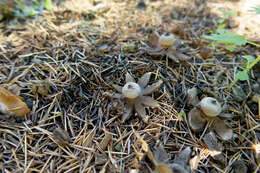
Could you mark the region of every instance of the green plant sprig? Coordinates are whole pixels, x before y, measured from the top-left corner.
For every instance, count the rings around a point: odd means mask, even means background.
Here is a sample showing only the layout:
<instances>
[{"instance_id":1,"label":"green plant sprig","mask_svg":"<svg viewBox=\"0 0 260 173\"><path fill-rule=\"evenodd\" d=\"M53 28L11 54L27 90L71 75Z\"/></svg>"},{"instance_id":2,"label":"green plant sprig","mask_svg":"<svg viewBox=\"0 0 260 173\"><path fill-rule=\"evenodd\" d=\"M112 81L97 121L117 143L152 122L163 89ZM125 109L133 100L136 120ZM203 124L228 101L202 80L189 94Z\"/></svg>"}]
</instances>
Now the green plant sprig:
<instances>
[{"instance_id":1,"label":"green plant sprig","mask_svg":"<svg viewBox=\"0 0 260 173\"><path fill-rule=\"evenodd\" d=\"M233 81L229 87L230 90L235 84L238 80L244 81L249 79L248 72L248 71L252 69L255 64L256 64L260 61L260 57L259 55L256 59L252 60L253 57L251 56L241 56L247 60L247 61L246 65L247 64L243 71L237 72L235 76L235 80Z\"/></svg>"},{"instance_id":2,"label":"green plant sprig","mask_svg":"<svg viewBox=\"0 0 260 173\"><path fill-rule=\"evenodd\" d=\"M260 47L260 45L250 41L246 40L246 38L242 35L232 32L224 28L227 26L223 22L230 16L236 16L236 13L232 11L225 11L224 9L220 9L224 16L222 19L218 20L218 27L215 32L209 35L204 35L201 37L205 39L212 40L213 42L212 46L213 45L217 43L220 44L224 44L226 45L226 49L230 51L230 52L234 51L235 47L235 45L239 46L243 46L247 44L247 43L254 46L259 47ZM246 66L243 71L240 71L235 74L235 78L234 80L229 87L230 90L235 84L238 80L244 81L249 79L248 71L252 69L254 65L258 63L260 60L260 56L258 56L255 60L253 56L248 55L244 55L243 58L246 59ZM260 5L258 8L254 8L254 12L255 10L258 14Z\"/></svg>"}]
</instances>

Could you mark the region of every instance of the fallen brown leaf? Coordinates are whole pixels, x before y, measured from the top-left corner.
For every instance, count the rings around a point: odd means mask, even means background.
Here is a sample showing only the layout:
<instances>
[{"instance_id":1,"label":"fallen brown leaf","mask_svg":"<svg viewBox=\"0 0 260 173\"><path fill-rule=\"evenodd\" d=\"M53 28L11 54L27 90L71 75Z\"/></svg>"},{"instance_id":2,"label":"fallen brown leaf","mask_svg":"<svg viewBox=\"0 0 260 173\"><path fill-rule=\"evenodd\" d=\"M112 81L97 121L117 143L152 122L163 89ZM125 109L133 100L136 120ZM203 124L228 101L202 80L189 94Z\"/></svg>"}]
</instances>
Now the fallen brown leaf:
<instances>
[{"instance_id":1,"label":"fallen brown leaf","mask_svg":"<svg viewBox=\"0 0 260 173\"><path fill-rule=\"evenodd\" d=\"M13 93L3 88L0 88L0 112L4 113L3 114L19 116L24 116L28 114L29 114L30 110L26 104L26 103L22 101L19 97L19 96L14 95Z\"/></svg>"}]
</instances>

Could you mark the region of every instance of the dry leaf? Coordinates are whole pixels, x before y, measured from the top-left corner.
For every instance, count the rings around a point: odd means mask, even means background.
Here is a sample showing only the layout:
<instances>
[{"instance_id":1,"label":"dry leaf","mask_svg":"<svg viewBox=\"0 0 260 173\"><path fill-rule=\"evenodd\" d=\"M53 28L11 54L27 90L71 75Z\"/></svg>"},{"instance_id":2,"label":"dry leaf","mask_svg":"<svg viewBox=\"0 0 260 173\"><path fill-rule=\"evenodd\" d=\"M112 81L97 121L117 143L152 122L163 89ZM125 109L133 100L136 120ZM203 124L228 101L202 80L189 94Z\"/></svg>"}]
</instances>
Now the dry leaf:
<instances>
[{"instance_id":1,"label":"dry leaf","mask_svg":"<svg viewBox=\"0 0 260 173\"><path fill-rule=\"evenodd\" d=\"M24 116L28 114L29 114L30 110L26 104L19 98L20 97L13 94L13 93L3 88L0 88L0 112L2 112L4 114L19 116Z\"/></svg>"},{"instance_id":2,"label":"dry leaf","mask_svg":"<svg viewBox=\"0 0 260 173\"><path fill-rule=\"evenodd\" d=\"M18 85L14 84L10 86L9 85L8 89L10 92L17 96L21 95L20 94L20 91L21 89Z\"/></svg>"},{"instance_id":3,"label":"dry leaf","mask_svg":"<svg viewBox=\"0 0 260 173\"><path fill-rule=\"evenodd\" d=\"M137 138L141 143L142 149L146 152L148 157L152 162L155 166L157 163L157 162L154 157L153 154L150 149L147 143L142 138L139 134L135 132L135 134Z\"/></svg>"}]
</instances>

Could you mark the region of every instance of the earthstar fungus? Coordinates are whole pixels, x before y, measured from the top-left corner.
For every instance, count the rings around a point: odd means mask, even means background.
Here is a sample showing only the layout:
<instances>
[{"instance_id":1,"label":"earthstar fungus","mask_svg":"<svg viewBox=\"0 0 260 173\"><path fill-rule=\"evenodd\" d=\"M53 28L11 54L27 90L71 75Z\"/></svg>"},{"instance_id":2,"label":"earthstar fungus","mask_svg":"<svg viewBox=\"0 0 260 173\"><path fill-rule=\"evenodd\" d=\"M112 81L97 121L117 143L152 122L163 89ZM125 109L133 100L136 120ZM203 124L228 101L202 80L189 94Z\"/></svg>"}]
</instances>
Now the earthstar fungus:
<instances>
[{"instance_id":1,"label":"earthstar fungus","mask_svg":"<svg viewBox=\"0 0 260 173\"><path fill-rule=\"evenodd\" d=\"M188 115L188 122L192 130L195 131L199 132L203 130L207 122L212 122L211 126L215 131L221 138L223 140L228 140L232 139L233 135L233 130L226 125L224 120L220 118L222 109L220 104L215 98L209 97L204 97L200 102L195 105L193 109L191 109ZM187 97L190 98L192 98L191 97Z\"/></svg>"},{"instance_id":2,"label":"earthstar fungus","mask_svg":"<svg viewBox=\"0 0 260 173\"><path fill-rule=\"evenodd\" d=\"M113 86L116 90L118 93L112 95L107 93L105 94L108 96L112 98L121 99L124 103L124 112L122 116L122 123L126 120L133 114L134 110L135 110L140 118L146 123L148 122L148 117L145 110L145 107L150 107L154 108L159 107L159 103L150 96L146 96L152 93L157 89L160 87L163 82L164 81L160 80L152 85L148 85L148 83L150 79L152 72L147 72L149 73L145 73L142 77L138 79L137 84L134 78L128 73L126 74L125 79L126 84L123 87L115 84L113 84Z\"/></svg>"},{"instance_id":3,"label":"earthstar fungus","mask_svg":"<svg viewBox=\"0 0 260 173\"><path fill-rule=\"evenodd\" d=\"M152 56L157 56L164 55L177 62L179 62L179 60L181 60L185 61L191 59L191 57L185 54L186 51L184 51L178 47L178 44L180 44L179 40L172 34L164 34L160 35L156 32L154 32L154 33L150 35L148 46L145 48L142 49Z\"/></svg>"}]
</instances>

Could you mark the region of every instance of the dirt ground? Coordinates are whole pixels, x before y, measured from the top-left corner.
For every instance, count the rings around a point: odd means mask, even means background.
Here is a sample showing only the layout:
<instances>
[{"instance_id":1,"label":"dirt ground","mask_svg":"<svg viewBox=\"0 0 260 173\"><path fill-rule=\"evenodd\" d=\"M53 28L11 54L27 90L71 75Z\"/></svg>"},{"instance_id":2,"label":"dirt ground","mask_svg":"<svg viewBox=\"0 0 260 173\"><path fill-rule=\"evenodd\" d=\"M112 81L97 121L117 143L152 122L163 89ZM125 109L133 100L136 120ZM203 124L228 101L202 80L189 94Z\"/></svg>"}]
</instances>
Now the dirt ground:
<instances>
[{"instance_id":1,"label":"dirt ground","mask_svg":"<svg viewBox=\"0 0 260 173\"><path fill-rule=\"evenodd\" d=\"M15 84L20 87L20 95L31 111L27 117L8 116L0 113L0 171L5 172L128 172L134 173L166 172L160 165L174 168L172 172L233 173L260 172L260 142L259 109L260 99L256 102L252 98L256 95L260 95L260 67L259 63L248 73L250 77L248 81L239 81L231 88L236 72L243 69L245 61L241 56L248 55L255 57L260 55L259 48L251 45L239 46L232 52L227 51L223 45L209 47L210 41L202 39L201 36L215 31L218 25L217 21L224 17L217 9L222 8L238 12L238 16L230 18L225 22L230 30L243 35L249 40L259 44L260 15L247 11L260 3L256 0L175 0L147 0L142 1L132 0L67 0L54 3L53 9L35 17L22 19L16 18L6 21L0 30L0 86L7 88ZM107 94L119 93L112 85L125 86L125 74L130 74L133 78L138 79L147 72L151 72L150 85L162 80L162 85L150 95L161 105L156 108L146 108L146 114L150 117L147 123L135 113L125 122L120 121L125 107L116 99L111 98ZM195 132L189 127L188 116L193 107L188 101L188 90L195 87L198 91L198 98L214 97L221 103L225 123L234 132L230 140L223 140L209 122L201 132ZM155 31L159 34L169 33L174 34L179 43L178 48L190 60L172 59L164 55L154 55L146 51L147 45L151 44L151 36ZM188 149L188 154L181 155ZM159 144L164 147L158 149ZM208 139L209 134L212 138Z\"/></svg>"}]
</instances>

